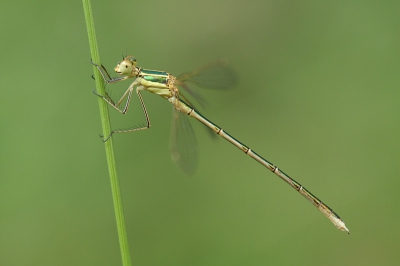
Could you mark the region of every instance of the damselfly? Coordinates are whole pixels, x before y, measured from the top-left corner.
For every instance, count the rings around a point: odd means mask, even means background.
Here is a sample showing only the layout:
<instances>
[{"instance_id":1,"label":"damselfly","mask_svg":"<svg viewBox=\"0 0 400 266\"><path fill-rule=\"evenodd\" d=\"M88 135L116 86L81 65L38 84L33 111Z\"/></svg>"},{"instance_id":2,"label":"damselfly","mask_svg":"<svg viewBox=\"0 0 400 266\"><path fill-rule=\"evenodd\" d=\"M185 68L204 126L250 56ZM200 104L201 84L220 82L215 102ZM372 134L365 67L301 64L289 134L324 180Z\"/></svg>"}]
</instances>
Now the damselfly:
<instances>
[{"instance_id":1,"label":"damselfly","mask_svg":"<svg viewBox=\"0 0 400 266\"><path fill-rule=\"evenodd\" d=\"M180 87L193 96L196 96L195 92L189 89L187 83L191 82L200 86L204 86L212 88L225 88L233 85L234 82L230 70L217 62L193 72L186 73L180 76L176 77L166 72L146 69L138 68L136 60L133 56L126 56L115 68L115 72L120 76L116 78L111 78L106 69L101 65L90 62L97 67L106 83L111 84L131 78L135 79L116 103L107 93L103 96L93 92L98 96L102 98L109 104L121 113L126 114L129 106L133 91L136 90L146 121L146 125L130 129L120 130L113 130L109 136L103 140L107 141L113 133L131 132L150 128L150 121L146 107L140 91L148 91L158 95L166 99L173 105L175 126L182 125L187 130L192 130L190 126L186 126L188 122L175 122L179 120L185 121L180 114L185 114L196 119L202 123L217 134L225 139L274 173L296 190L307 199L335 225L338 229L350 233L345 224L341 219L334 211L301 185L282 171L276 166L263 158L248 147L231 136L221 128L204 117L196 110L193 107L189 100L180 93ZM171 146L172 156L185 172L190 172L192 168L191 163L191 154L193 154L193 144L187 143L178 136L173 136ZM212 81L206 77L214 73ZM184 135L192 135L192 132L190 132ZM221 71L222 74L215 74ZM123 104L123 108L119 107Z\"/></svg>"}]
</instances>

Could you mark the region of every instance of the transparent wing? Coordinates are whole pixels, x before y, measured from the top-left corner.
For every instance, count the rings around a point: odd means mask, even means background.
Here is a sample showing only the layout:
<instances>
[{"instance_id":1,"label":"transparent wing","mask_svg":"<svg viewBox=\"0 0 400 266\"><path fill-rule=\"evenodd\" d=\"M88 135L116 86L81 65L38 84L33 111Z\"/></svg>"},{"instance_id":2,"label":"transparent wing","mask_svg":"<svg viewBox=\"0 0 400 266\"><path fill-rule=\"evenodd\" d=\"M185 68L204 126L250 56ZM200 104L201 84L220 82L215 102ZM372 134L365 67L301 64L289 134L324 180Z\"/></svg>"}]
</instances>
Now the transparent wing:
<instances>
[{"instance_id":1,"label":"transparent wing","mask_svg":"<svg viewBox=\"0 0 400 266\"><path fill-rule=\"evenodd\" d=\"M204 108L207 103L205 99L195 90L194 90L189 86L192 85L203 88L213 89L220 90L232 89L237 82L237 78L235 73L232 68L229 67L227 60L223 59L219 59L208 64L194 71L184 73L177 77L175 83L181 90L180 94L182 99L194 108L197 109L185 96L181 91L185 92L193 98L198 103ZM211 137L215 139L216 135L211 131L207 129Z\"/></svg>"},{"instance_id":2,"label":"transparent wing","mask_svg":"<svg viewBox=\"0 0 400 266\"><path fill-rule=\"evenodd\" d=\"M229 89L233 87L237 81L236 73L228 66L227 60L221 59L210 63L194 71L190 72L184 73L177 77L177 84L180 85L187 83L191 83L195 85L203 88L214 89Z\"/></svg>"},{"instance_id":3,"label":"transparent wing","mask_svg":"<svg viewBox=\"0 0 400 266\"><path fill-rule=\"evenodd\" d=\"M186 174L191 175L194 173L197 167L197 143L193 129L190 123L188 115L182 113L173 108L172 126L171 130L170 141L170 145L171 157Z\"/></svg>"},{"instance_id":4,"label":"transparent wing","mask_svg":"<svg viewBox=\"0 0 400 266\"><path fill-rule=\"evenodd\" d=\"M228 65L226 60L221 59L210 63L194 71L184 73L177 77L175 84L194 99L203 107L206 103L205 99L198 93L189 86L192 85L203 88L223 90L232 88L237 81L236 74ZM184 172L190 175L193 174L197 166L197 145L194 132L186 114L182 114L174 109L173 114L173 120L171 132L170 148L172 158ZM193 104L181 93L180 95L183 100L188 103L191 107L195 108ZM207 130L210 134L210 136L215 138L216 134L207 128Z\"/></svg>"}]
</instances>

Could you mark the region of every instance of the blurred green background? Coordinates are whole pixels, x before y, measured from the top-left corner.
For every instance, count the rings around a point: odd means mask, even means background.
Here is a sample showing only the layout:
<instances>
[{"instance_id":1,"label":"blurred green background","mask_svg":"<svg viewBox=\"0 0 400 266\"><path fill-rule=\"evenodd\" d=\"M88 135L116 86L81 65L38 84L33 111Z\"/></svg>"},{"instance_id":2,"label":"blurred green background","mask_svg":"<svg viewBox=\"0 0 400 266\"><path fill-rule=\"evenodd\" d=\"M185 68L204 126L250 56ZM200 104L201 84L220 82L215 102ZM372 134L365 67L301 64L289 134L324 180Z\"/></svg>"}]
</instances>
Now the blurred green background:
<instances>
[{"instance_id":1,"label":"blurred green background","mask_svg":"<svg viewBox=\"0 0 400 266\"><path fill-rule=\"evenodd\" d=\"M338 230L300 195L274 175L223 140L212 140L198 122L192 120L199 146L199 160L196 175L186 176L170 159L168 145L172 106L160 97L143 93L152 123L151 130L114 136L114 140L133 265L399 265L399 224L400 120L400 49L400 1L191 1L93 1L93 11L102 63L111 71L123 54L133 54L143 68L164 70L177 75L218 58L227 58L238 74L239 84L229 92L202 91L208 102L207 109L199 109L204 115L286 172L334 209L343 219L350 230L350 236ZM0 160L0 265L121 265L113 207L103 145L98 136L101 131L97 99L93 94L92 67L81 1L9 1L1 4L0 12L1 30L1 86L2 90ZM115 115L112 122L126 127L143 122L136 97L128 117ZM121 91L130 84L126 82L111 87Z\"/></svg>"}]
</instances>

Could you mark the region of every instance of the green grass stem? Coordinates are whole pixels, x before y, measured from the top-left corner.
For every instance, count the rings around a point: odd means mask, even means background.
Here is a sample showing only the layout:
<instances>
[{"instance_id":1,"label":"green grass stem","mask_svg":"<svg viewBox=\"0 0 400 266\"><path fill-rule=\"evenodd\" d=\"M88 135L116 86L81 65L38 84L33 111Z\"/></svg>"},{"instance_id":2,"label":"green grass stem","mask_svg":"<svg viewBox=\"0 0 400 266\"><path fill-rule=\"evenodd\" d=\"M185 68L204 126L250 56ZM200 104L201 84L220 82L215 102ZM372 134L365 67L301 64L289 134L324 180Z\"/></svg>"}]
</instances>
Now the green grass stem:
<instances>
[{"instance_id":1,"label":"green grass stem","mask_svg":"<svg viewBox=\"0 0 400 266\"><path fill-rule=\"evenodd\" d=\"M112 138L104 143L106 154L111 186L113 200L120 248L123 266L130 266L131 263L128 240L125 226L123 209L121 196L118 178L115 158ZM98 50L94 24L90 0L83 0L83 5L87 30L92 61L100 65L100 58ZM111 129L107 103L99 97L98 98L103 134L103 136L109 136ZM99 72L95 66L93 68L97 93L101 95L105 95L105 89L104 82Z\"/></svg>"}]
</instances>

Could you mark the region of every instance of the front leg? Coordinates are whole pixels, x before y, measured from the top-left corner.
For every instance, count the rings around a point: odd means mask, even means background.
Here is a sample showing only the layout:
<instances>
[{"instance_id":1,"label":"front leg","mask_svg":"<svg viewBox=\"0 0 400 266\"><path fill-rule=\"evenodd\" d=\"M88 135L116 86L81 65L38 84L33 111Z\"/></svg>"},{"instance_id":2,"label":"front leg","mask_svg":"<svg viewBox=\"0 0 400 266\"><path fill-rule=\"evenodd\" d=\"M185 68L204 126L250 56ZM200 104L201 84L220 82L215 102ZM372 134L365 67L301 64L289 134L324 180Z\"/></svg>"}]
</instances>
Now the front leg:
<instances>
[{"instance_id":1,"label":"front leg","mask_svg":"<svg viewBox=\"0 0 400 266\"><path fill-rule=\"evenodd\" d=\"M90 63L94 65L98 69L104 80L107 84L111 84L114 83L127 79L128 77L126 76L114 78L111 78L108 72L102 64L101 66L95 63L91 60Z\"/></svg>"},{"instance_id":2,"label":"front leg","mask_svg":"<svg viewBox=\"0 0 400 266\"><path fill-rule=\"evenodd\" d=\"M126 114L127 111L129 106L133 90L134 90L134 85L135 87L138 83L138 81L136 79L128 88L117 103L115 103L111 97L106 93L106 96L100 95L94 91L92 92L96 95L100 97L104 100L110 105L118 111L123 114ZM126 102L124 108L122 109L119 107L125 98L126 98Z\"/></svg>"}]
</instances>

